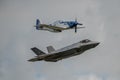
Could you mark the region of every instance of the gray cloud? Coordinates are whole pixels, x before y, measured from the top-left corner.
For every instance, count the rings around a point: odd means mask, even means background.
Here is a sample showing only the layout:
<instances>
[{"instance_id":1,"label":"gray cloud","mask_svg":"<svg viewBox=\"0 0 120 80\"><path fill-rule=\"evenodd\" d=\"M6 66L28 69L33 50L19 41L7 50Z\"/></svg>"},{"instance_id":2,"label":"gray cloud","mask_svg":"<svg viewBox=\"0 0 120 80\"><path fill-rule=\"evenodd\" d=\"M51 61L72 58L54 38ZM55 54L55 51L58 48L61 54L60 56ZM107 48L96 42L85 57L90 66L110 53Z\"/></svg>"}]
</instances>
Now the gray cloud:
<instances>
[{"instance_id":1,"label":"gray cloud","mask_svg":"<svg viewBox=\"0 0 120 80\"><path fill-rule=\"evenodd\" d=\"M45 1L39 0L41 1L17 1L15 0L11 1L5 0L1 2L0 3L0 38L1 36L0 43L0 79L3 80L22 80L49 80L74 80L119 80L120 70L119 55L120 57L119 51L120 53L119 47L120 49L119 38L120 40L119 29L120 22L119 13L119 0L112 1L112 0L108 1L108 0L103 1L97 0L68 0L56 1L58 0ZM81 55L77 56L57 62L58 63L39 62L31 63L27 62L27 58L28 59L36 55L31 51L30 52L30 48L35 46L47 53L46 46L52 45L57 49L61 48L86 38L88 38L92 40L100 41L101 43L99 46L94 49L87 51ZM76 16L78 20L78 21L83 23L86 28L84 29L80 29L76 35L73 30L64 31L61 33L53 33L46 31L36 31L33 26L34 26L36 18L40 18L41 22L44 23L51 23L56 20L74 20L75 18Z\"/></svg>"}]
</instances>

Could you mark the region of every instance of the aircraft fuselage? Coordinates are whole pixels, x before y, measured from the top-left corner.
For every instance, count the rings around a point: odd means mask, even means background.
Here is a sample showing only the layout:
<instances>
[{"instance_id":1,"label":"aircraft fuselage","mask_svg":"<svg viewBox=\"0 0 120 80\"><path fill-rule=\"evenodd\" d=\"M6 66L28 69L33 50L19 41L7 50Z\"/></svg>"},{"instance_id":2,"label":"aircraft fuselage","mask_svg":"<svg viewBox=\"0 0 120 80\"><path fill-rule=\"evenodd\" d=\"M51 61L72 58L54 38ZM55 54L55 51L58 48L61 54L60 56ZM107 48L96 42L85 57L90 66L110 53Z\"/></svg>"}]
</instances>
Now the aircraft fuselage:
<instances>
[{"instance_id":1,"label":"aircraft fuselage","mask_svg":"<svg viewBox=\"0 0 120 80\"><path fill-rule=\"evenodd\" d=\"M36 61L38 61L43 60L53 62L55 62L62 59L70 57L81 54L82 53L87 50L91 49L95 47L100 43L98 42L96 42L88 40L84 41L86 40L83 40L79 42L66 47L56 50L50 53L37 56L36 55L36 59L39 59L37 60ZM35 60L31 60L33 59L29 60L30 61L35 61Z\"/></svg>"}]
</instances>

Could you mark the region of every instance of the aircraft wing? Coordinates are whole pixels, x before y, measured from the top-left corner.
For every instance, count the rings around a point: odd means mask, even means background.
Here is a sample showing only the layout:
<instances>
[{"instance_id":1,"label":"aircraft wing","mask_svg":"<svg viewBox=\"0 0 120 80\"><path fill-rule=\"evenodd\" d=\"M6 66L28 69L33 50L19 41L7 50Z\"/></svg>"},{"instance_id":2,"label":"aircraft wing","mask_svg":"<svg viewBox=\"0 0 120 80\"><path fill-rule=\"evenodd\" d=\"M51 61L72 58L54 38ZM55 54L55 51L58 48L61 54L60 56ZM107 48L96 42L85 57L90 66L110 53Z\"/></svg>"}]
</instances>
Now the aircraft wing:
<instances>
[{"instance_id":1,"label":"aircraft wing","mask_svg":"<svg viewBox=\"0 0 120 80\"><path fill-rule=\"evenodd\" d=\"M77 27L77 29L86 28L84 27ZM65 29L64 30L70 29L74 29L72 28L67 28Z\"/></svg>"},{"instance_id":2,"label":"aircraft wing","mask_svg":"<svg viewBox=\"0 0 120 80\"><path fill-rule=\"evenodd\" d=\"M52 54L47 56L46 59L46 61L57 61L62 59L65 58L72 56L74 55L72 54L77 52L77 50L75 48L74 49L63 51L55 53Z\"/></svg>"},{"instance_id":3,"label":"aircraft wing","mask_svg":"<svg viewBox=\"0 0 120 80\"><path fill-rule=\"evenodd\" d=\"M77 29L86 28L84 27L77 27Z\"/></svg>"},{"instance_id":4,"label":"aircraft wing","mask_svg":"<svg viewBox=\"0 0 120 80\"><path fill-rule=\"evenodd\" d=\"M49 25L43 24L41 24L41 26L51 29L56 30L61 30L59 31L64 30L66 29L61 27Z\"/></svg>"}]
</instances>

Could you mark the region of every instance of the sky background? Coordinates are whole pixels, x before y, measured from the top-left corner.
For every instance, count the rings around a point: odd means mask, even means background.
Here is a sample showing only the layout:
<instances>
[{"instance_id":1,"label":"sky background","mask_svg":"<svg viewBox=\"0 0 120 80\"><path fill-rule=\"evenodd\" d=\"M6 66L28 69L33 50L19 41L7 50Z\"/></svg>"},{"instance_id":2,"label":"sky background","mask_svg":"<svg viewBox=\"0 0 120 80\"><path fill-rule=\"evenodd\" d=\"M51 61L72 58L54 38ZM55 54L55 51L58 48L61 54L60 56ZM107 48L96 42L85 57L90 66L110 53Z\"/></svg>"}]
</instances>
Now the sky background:
<instances>
[{"instance_id":1,"label":"sky background","mask_svg":"<svg viewBox=\"0 0 120 80\"><path fill-rule=\"evenodd\" d=\"M120 44L119 40L120 40L120 0L0 0L0 80L120 80ZM26 60L30 59L36 55L29 49L36 46L37 47L43 51L47 53L46 47L50 45L51 45L56 49L58 49L77 42L84 39L89 39L95 41L99 41L100 45L93 49L87 51L80 55L59 61L55 63L47 62L44 61L31 63ZM38 31L33 27L37 18L39 18L41 22L41 23L45 23L49 24L52 23L57 20L75 20L76 17L78 21L79 22L83 23L86 28L82 29L79 29L77 33L75 35L74 30L68 30L64 31L61 33L54 33L46 31Z\"/></svg>"}]
</instances>

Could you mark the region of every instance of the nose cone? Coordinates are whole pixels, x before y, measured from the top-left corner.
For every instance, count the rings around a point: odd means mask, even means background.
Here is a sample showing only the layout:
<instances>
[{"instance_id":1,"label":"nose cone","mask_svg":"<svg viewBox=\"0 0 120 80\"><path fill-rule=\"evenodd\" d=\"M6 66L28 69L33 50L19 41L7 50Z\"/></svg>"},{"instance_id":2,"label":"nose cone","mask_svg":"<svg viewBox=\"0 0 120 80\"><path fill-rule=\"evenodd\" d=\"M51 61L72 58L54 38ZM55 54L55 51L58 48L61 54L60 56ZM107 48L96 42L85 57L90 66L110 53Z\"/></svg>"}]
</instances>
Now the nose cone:
<instances>
[{"instance_id":1,"label":"nose cone","mask_svg":"<svg viewBox=\"0 0 120 80\"><path fill-rule=\"evenodd\" d=\"M80 44L81 50L85 51L86 50L88 50L94 48L100 44L100 42L93 41L87 39L80 41L81 46Z\"/></svg>"},{"instance_id":2,"label":"nose cone","mask_svg":"<svg viewBox=\"0 0 120 80\"><path fill-rule=\"evenodd\" d=\"M95 43L91 43L87 45L86 45L88 49L94 48L100 44L99 42L93 42Z\"/></svg>"},{"instance_id":3,"label":"nose cone","mask_svg":"<svg viewBox=\"0 0 120 80\"><path fill-rule=\"evenodd\" d=\"M98 42L97 41L96 46L100 44L100 42Z\"/></svg>"},{"instance_id":4,"label":"nose cone","mask_svg":"<svg viewBox=\"0 0 120 80\"><path fill-rule=\"evenodd\" d=\"M95 47L99 45L100 43L101 42L97 42L93 44L93 47Z\"/></svg>"}]
</instances>

